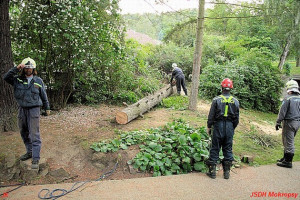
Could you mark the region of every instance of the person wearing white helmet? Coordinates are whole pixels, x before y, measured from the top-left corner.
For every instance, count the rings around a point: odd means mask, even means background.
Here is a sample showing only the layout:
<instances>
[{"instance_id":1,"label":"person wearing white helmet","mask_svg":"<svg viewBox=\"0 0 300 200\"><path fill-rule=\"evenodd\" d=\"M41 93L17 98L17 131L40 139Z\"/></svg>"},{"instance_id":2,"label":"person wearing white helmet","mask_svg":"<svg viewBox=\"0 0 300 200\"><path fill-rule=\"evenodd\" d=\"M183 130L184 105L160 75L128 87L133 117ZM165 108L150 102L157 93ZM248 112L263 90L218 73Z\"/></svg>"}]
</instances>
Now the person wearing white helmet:
<instances>
[{"instance_id":1,"label":"person wearing white helmet","mask_svg":"<svg viewBox=\"0 0 300 200\"><path fill-rule=\"evenodd\" d=\"M286 83L287 95L284 99L281 106L276 123L275 129L278 130L282 127L282 140L284 148L284 155L282 159L277 160L277 165L281 167L292 168L292 162L294 155L295 150L294 143L294 139L298 130L300 126L300 96L299 85L295 80L291 80ZM283 122L283 126L281 126L281 122Z\"/></svg>"},{"instance_id":2,"label":"person wearing white helmet","mask_svg":"<svg viewBox=\"0 0 300 200\"><path fill-rule=\"evenodd\" d=\"M32 158L32 169L37 170L39 169L39 164L41 147L41 143L39 127L40 117L40 107L43 107L46 111L46 115L50 115L50 108L44 84L41 78L37 76L36 65L35 61L28 57L23 60L18 66L11 69L4 75L4 80L8 83L12 85L14 89L14 95L19 106L18 121L21 136L25 145L26 149L26 153L20 157L21 162Z\"/></svg>"},{"instance_id":3,"label":"person wearing white helmet","mask_svg":"<svg viewBox=\"0 0 300 200\"><path fill-rule=\"evenodd\" d=\"M178 95L180 95L181 90L181 86L182 87L185 94L186 96L187 94L187 90L185 84L185 79L182 69L178 67L176 63L173 63L172 66L173 70L172 71L172 75L170 83L172 84L174 77L176 81L176 86Z\"/></svg>"}]
</instances>

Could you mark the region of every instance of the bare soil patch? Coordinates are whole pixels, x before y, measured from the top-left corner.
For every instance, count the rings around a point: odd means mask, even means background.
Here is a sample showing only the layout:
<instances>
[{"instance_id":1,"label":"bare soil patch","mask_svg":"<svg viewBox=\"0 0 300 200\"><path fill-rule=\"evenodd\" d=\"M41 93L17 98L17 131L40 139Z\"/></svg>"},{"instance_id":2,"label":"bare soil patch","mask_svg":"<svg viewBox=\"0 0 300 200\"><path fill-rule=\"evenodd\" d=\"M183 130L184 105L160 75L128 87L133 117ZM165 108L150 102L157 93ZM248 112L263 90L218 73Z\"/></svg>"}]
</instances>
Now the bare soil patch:
<instances>
[{"instance_id":1,"label":"bare soil patch","mask_svg":"<svg viewBox=\"0 0 300 200\"><path fill-rule=\"evenodd\" d=\"M48 117L41 116L41 128L42 146L41 157L48 167L48 171L44 172L47 176L38 176L36 179L30 180L30 183L37 184L68 182L91 180L96 180L104 173L112 169L118 160L118 166L116 170L108 179L126 179L153 176L150 174L137 172L129 168L126 162L136 156L139 150L139 146L133 146L126 150L121 150L114 153L110 153L105 156L97 155L89 148L92 143L105 139L117 137L116 131L120 130L124 131L139 130L162 126L176 118L185 117L185 119L194 118L190 125L197 126L206 126L206 121L210 106L210 103L201 100L198 103L198 112L184 111L178 111L161 108L153 108L149 113L144 114L144 118L138 118L125 125L120 125L115 122L115 114L123 108L111 105L85 106L71 106L59 112L54 112ZM21 138L19 132L6 132L0 134L0 170L10 173L9 171L16 171L16 169L11 169L7 170L7 163L13 163L13 159L17 158L25 152L25 148ZM238 129L250 130L250 121L242 120ZM261 128L262 132L271 132L271 125L263 125L256 123L252 125L259 127L265 126ZM0 172L0 183L18 182L18 179L5 180L1 178ZM62 172L69 175L63 178L58 176ZM243 115L242 118L247 118ZM14 164L19 166L19 163Z\"/></svg>"},{"instance_id":2,"label":"bare soil patch","mask_svg":"<svg viewBox=\"0 0 300 200\"><path fill-rule=\"evenodd\" d=\"M108 179L125 179L151 176L151 174L135 172L130 170L126 162L133 158L138 152L138 146L133 146L126 150L122 150L118 152L108 154L106 160L102 158L101 162L95 158L94 153L89 147L94 142L109 138L114 138L116 135L115 131L118 130L128 131L133 130L138 130L161 126L170 121L170 111L166 109L154 109L150 112L146 114L144 118L139 118L126 125L120 125L116 123L114 119L117 111L122 109L122 107L102 104L98 106L71 106L59 112L54 112L49 116L46 117L42 116L40 127L42 142L41 160L43 159L49 167L49 172L64 170L69 176L64 178L49 176L50 172L46 177L39 177L35 180L30 180L30 183L37 184L64 182L92 180L98 179L104 173L112 169L118 160L118 165L117 169ZM19 132L7 132L1 133L0 147L2 159L0 159L3 163L0 168L7 168L5 158L13 156L17 158L25 152L25 148L21 138ZM0 176L0 182L8 182L8 180L1 180ZM106 163L105 165L100 163Z\"/></svg>"}]
</instances>

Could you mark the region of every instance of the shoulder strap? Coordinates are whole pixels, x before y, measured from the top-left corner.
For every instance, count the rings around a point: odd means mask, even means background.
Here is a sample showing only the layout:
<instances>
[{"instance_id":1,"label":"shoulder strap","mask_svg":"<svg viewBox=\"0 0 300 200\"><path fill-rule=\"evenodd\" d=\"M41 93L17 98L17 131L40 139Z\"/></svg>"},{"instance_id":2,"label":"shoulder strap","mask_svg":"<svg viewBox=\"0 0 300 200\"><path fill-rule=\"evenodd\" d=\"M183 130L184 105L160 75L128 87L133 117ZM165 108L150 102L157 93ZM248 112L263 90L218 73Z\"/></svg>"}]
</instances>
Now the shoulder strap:
<instances>
[{"instance_id":1,"label":"shoulder strap","mask_svg":"<svg viewBox=\"0 0 300 200\"><path fill-rule=\"evenodd\" d=\"M223 101L221 101L225 103L225 106L224 117L227 117L228 115L228 105L229 103L233 103L232 100L233 96L229 96L228 100L225 96L221 95L219 96L222 97Z\"/></svg>"}]
</instances>

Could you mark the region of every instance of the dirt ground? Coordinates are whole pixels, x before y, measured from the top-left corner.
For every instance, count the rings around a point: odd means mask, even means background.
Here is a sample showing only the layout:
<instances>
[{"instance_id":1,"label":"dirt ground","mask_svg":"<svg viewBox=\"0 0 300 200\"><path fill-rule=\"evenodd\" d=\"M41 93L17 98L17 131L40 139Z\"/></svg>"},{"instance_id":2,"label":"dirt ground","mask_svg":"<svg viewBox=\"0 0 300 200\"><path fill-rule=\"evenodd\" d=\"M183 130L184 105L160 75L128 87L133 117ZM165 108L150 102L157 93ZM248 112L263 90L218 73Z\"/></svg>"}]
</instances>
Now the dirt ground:
<instances>
[{"instance_id":1,"label":"dirt ground","mask_svg":"<svg viewBox=\"0 0 300 200\"><path fill-rule=\"evenodd\" d=\"M126 179L153 176L151 174L131 172L126 162L133 158L138 151L138 147L134 146L125 151L120 151L116 153L107 155L107 164L99 167L99 163L95 162L95 154L89 147L94 142L109 138L113 138L117 135L114 131L119 130L127 131L132 130L138 130L162 126L176 118L184 116L195 118L199 118L199 123L191 125L202 126L206 126L206 117L209 111L210 104L201 100L198 104L198 112L184 111L178 111L162 108L156 108L145 114L143 118L136 119L126 125L120 125L115 122L116 113L123 108L111 105L85 106L71 106L59 112L53 112L49 117L41 116L41 131L42 145L41 158L46 162L49 167L49 172L62 169L69 174L63 181L61 177L53 178L39 176L36 180L30 182L34 184L40 184L64 182L69 182L89 180L95 180L103 174L113 168L115 162L118 160L119 164L116 171L108 179ZM18 132L6 132L0 134L0 146L1 154L5 156L12 153L17 158L24 153L25 148ZM250 121L245 122L243 121L240 126L248 128ZM269 125L264 125L265 132L274 128ZM3 183L9 183L4 181L0 180Z\"/></svg>"}]
</instances>

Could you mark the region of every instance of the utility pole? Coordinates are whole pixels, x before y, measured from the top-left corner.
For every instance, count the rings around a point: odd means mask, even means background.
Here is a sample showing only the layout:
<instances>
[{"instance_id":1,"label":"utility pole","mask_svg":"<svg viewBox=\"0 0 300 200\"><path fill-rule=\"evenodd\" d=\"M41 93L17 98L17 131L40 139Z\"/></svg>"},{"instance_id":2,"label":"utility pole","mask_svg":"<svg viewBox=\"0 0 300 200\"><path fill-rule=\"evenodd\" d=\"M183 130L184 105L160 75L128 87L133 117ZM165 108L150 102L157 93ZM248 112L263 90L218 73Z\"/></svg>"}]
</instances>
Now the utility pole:
<instances>
[{"instance_id":1,"label":"utility pole","mask_svg":"<svg viewBox=\"0 0 300 200\"><path fill-rule=\"evenodd\" d=\"M189 105L189 109L195 111L197 108L197 102L199 83L200 69L202 54L203 33L204 25L204 20L205 4L205 0L199 0L199 5L197 23L196 42L196 46L195 48L193 65L192 80L191 91Z\"/></svg>"}]
</instances>

